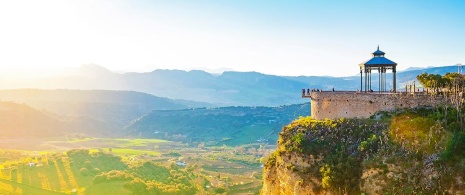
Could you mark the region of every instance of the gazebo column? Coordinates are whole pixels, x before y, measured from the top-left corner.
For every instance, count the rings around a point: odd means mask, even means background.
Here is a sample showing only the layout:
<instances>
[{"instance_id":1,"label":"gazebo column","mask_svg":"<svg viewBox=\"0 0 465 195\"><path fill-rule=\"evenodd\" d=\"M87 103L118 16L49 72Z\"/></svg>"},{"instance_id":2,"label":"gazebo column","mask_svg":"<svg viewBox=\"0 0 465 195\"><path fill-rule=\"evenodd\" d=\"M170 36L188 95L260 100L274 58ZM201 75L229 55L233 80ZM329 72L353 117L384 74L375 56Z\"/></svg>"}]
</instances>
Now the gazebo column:
<instances>
[{"instance_id":1,"label":"gazebo column","mask_svg":"<svg viewBox=\"0 0 465 195\"><path fill-rule=\"evenodd\" d=\"M396 92L396 68L394 65L392 70L393 74L393 92Z\"/></svg>"},{"instance_id":2,"label":"gazebo column","mask_svg":"<svg viewBox=\"0 0 465 195\"><path fill-rule=\"evenodd\" d=\"M364 75L365 73L364 78L364 90L362 91L366 92L367 79L366 78L366 69L364 66Z\"/></svg>"},{"instance_id":3,"label":"gazebo column","mask_svg":"<svg viewBox=\"0 0 465 195\"><path fill-rule=\"evenodd\" d=\"M381 69L382 68L378 67L378 78L379 76L378 82L378 86L379 84L378 89L379 93L381 93Z\"/></svg>"},{"instance_id":4,"label":"gazebo column","mask_svg":"<svg viewBox=\"0 0 465 195\"><path fill-rule=\"evenodd\" d=\"M385 86L384 88L385 84L385 78L384 80L385 76L385 71L383 67L381 67L381 92L384 92Z\"/></svg>"},{"instance_id":5,"label":"gazebo column","mask_svg":"<svg viewBox=\"0 0 465 195\"><path fill-rule=\"evenodd\" d=\"M386 75L387 77L386 72L386 68L382 68L384 69L383 73L384 71L383 76L384 74L383 83L384 83L383 92L386 92L386 86L387 88L386 83Z\"/></svg>"},{"instance_id":6,"label":"gazebo column","mask_svg":"<svg viewBox=\"0 0 465 195\"><path fill-rule=\"evenodd\" d=\"M382 94L383 90L383 71L381 67L379 68L380 70L380 78L379 82L380 84L380 88L379 90Z\"/></svg>"},{"instance_id":7,"label":"gazebo column","mask_svg":"<svg viewBox=\"0 0 465 195\"><path fill-rule=\"evenodd\" d=\"M365 94L367 92L368 84L368 71L366 67L365 68L364 70L365 74L365 79L364 77L365 83Z\"/></svg>"},{"instance_id":8,"label":"gazebo column","mask_svg":"<svg viewBox=\"0 0 465 195\"><path fill-rule=\"evenodd\" d=\"M384 81L385 74L383 73L385 73L383 68L381 68L382 73L381 78L382 76L381 80L382 84L381 83L382 86L381 91L384 92L385 79Z\"/></svg>"},{"instance_id":9,"label":"gazebo column","mask_svg":"<svg viewBox=\"0 0 465 195\"><path fill-rule=\"evenodd\" d=\"M362 68L360 68L360 92L364 91L363 90L362 78L363 76L362 72Z\"/></svg>"},{"instance_id":10,"label":"gazebo column","mask_svg":"<svg viewBox=\"0 0 465 195\"><path fill-rule=\"evenodd\" d=\"M386 92L386 70L383 66L382 70L383 68L383 92Z\"/></svg>"},{"instance_id":11,"label":"gazebo column","mask_svg":"<svg viewBox=\"0 0 465 195\"><path fill-rule=\"evenodd\" d=\"M369 69L367 69L367 90L369 93L370 89L370 78Z\"/></svg>"},{"instance_id":12,"label":"gazebo column","mask_svg":"<svg viewBox=\"0 0 465 195\"><path fill-rule=\"evenodd\" d=\"M371 93L372 86L371 88L372 83L371 74L371 68L367 71L369 71L369 90Z\"/></svg>"}]
</instances>

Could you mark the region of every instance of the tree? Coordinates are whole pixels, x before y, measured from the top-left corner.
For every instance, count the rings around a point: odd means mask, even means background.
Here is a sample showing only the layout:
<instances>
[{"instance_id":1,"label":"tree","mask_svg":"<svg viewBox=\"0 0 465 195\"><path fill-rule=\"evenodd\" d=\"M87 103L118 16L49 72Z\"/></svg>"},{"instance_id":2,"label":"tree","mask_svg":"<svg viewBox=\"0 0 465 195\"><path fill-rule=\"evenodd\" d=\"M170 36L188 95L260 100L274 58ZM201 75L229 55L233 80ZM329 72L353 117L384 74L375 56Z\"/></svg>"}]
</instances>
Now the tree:
<instances>
[{"instance_id":1,"label":"tree","mask_svg":"<svg viewBox=\"0 0 465 195\"><path fill-rule=\"evenodd\" d=\"M445 99L450 102L457 112L457 121L460 125L460 129L463 129L463 123L464 121L463 112L465 109L464 104L465 100L463 96L464 89L465 85L465 76L461 74L457 73L447 73L443 76L438 74L434 74L422 73L416 77L417 79L424 87L432 89L434 93L438 91L438 89L447 87L448 91L443 93ZM447 119L448 109L448 104L446 104L444 108L445 108L444 113ZM446 125L447 121L446 119Z\"/></svg>"},{"instance_id":2,"label":"tree","mask_svg":"<svg viewBox=\"0 0 465 195\"><path fill-rule=\"evenodd\" d=\"M449 89L450 89L454 88L459 89L455 87L461 87L463 86L464 76L458 73L454 73L456 72L452 73L446 73L443 77L445 84L445 85L449 87ZM457 85L459 86L456 86Z\"/></svg>"},{"instance_id":3,"label":"tree","mask_svg":"<svg viewBox=\"0 0 465 195\"><path fill-rule=\"evenodd\" d=\"M243 146L236 146L234 150L235 153L240 154L244 154L246 150Z\"/></svg>"},{"instance_id":4,"label":"tree","mask_svg":"<svg viewBox=\"0 0 465 195\"><path fill-rule=\"evenodd\" d=\"M441 88L445 86L446 79L444 79L441 75L437 74L433 74L423 73L416 77L419 82L426 88L429 88L435 90L433 91L437 91L440 87Z\"/></svg>"}]
</instances>

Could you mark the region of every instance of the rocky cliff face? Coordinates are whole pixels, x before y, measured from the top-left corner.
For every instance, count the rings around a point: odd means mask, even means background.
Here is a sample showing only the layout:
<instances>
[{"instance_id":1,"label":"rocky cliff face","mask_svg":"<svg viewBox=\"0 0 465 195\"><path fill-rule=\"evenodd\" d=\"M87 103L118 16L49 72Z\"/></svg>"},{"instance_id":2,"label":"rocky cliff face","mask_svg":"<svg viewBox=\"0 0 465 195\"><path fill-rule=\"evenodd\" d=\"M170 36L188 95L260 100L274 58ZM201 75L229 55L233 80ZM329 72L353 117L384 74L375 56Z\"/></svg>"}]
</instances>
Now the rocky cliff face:
<instances>
[{"instance_id":1,"label":"rocky cliff face","mask_svg":"<svg viewBox=\"0 0 465 195\"><path fill-rule=\"evenodd\" d=\"M456 194L465 192L465 186L463 182L465 177L465 152L459 152L465 147L465 137L463 133L453 131L443 121L434 119L424 114L412 113L406 113L378 120L368 119L349 119L318 121L314 120L309 117L299 119L286 126L280 134L276 151L270 156L265 165L263 177L264 181L261 194L396 194Z\"/></svg>"}]
</instances>

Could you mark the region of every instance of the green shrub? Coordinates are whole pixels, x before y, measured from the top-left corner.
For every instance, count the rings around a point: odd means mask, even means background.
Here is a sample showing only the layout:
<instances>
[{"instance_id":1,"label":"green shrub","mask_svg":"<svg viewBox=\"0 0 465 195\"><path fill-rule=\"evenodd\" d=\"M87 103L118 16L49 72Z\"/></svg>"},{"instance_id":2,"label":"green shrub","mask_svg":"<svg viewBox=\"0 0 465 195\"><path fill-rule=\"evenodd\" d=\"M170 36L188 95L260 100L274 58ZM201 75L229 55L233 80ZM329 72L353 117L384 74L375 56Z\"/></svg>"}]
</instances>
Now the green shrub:
<instances>
[{"instance_id":1,"label":"green shrub","mask_svg":"<svg viewBox=\"0 0 465 195\"><path fill-rule=\"evenodd\" d=\"M135 194L147 194L147 185L142 180L138 178L134 178L133 180L125 184L124 187L128 188L129 189Z\"/></svg>"},{"instance_id":2,"label":"green shrub","mask_svg":"<svg viewBox=\"0 0 465 195\"><path fill-rule=\"evenodd\" d=\"M390 134L391 139L400 145L404 146L404 148L413 152L419 152L429 154L436 153L440 149L444 147L445 141L448 139L449 135L442 126L442 125L434 120L430 117L421 116L417 114L413 113L405 113L394 117L391 122L389 136Z\"/></svg>"},{"instance_id":3,"label":"green shrub","mask_svg":"<svg viewBox=\"0 0 465 195\"><path fill-rule=\"evenodd\" d=\"M322 181L322 187L330 190L336 192L347 194L354 194L359 193L359 184L362 173L361 159L354 156L348 154L343 150L339 150L324 158L325 165L320 168L320 172Z\"/></svg>"},{"instance_id":4,"label":"green shrub","mask_svg":"<svg viewBox=\"0 0 465 195\"><path fill-rule=\"evenodd\" d=\"M276 152L272 152L266 161L265 165L263 166L267 168L268 168L275 165L276 163L278 152L279 151L274 151Z\"/></svg>"},{"instance_id":5,"label":"green shrub","mask_svg":"<svg viewBox=\"0 0 465 195\"><path fill-rule=\"evenodd\" d=\"M446 149L442 154L441 156L444 161L464 159L465 157L465 133L459 132L455 132L448 141L446 145Z\"/></svg>"},{"instance_id":6,"label":"green shrub","mask_svg":"<svg viewBox=\"0 0 465 195\"><path fill-rule=\"evenodd\" d=\"M133 179L134 177L133 175L125 171L113 170L112 171L101 173L100 174L95 176L93 180L93 184L96 184L104 182L113 181L124 181Z\"/></svg>"},{"instance_id":7,"label":"green shrub","mask_svg":"<svg viewBox=\"0 0 465 195\"><path fill-rule=\"evenodd\" d=\"M219 188L215 188L214 192L218 194L221 194L227 191L226 190L225 188L217 187Z\"/></svg>"},{"instance_id":8,"label":"green shrub","mask_svg":"<svg viewBox=\"0 0 465 195\"><path fill-rule=\"evenodd\" d=\"M80 172L83 176L88 176L89 174L89 172L87 168L82 168L81 167Z\"/></svg>"},{"instance_id":9,"label":"green shrub","mask_svg":"<svg viewBox=\"0 0 465 195\"><path fill-rule=\"evenodd\" d=\"M179 152L172 150L168 153L162 155L166 156L170 156L177 157L182 156Z\"/></svg>"}]
</instances>

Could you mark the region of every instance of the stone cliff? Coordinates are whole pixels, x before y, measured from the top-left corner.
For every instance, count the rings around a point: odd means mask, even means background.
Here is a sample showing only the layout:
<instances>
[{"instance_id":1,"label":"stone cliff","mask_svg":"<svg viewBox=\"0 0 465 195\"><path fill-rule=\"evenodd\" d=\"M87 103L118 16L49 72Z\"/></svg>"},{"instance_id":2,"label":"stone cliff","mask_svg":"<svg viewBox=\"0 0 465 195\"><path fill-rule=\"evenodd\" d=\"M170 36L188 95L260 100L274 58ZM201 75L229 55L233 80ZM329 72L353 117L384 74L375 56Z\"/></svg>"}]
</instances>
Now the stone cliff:
<instances>
[{"instance_id":1,"label":"stone cliff","mask_svg":"<svg viewBox=\"0 0 465 195\"><path fill-rule=\"evenodd\" d=\"M385 113L380 120L366 119L315 120L309 117L301 118L284 127L280 135L276 151L269 156L264 168L262 194L362 194L454 194L465 193L465 134L457 128L457 123L452 122L448 117L438 114L444 112L430 109L419 109L401 112L392 117L390 113Z\"/></svg>"}]
</instances>

